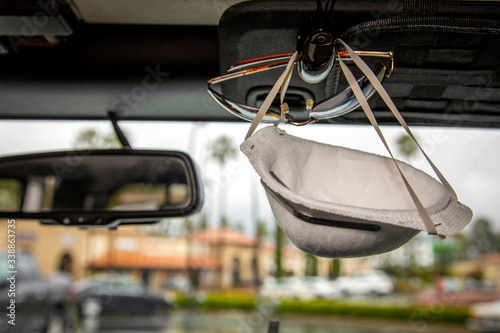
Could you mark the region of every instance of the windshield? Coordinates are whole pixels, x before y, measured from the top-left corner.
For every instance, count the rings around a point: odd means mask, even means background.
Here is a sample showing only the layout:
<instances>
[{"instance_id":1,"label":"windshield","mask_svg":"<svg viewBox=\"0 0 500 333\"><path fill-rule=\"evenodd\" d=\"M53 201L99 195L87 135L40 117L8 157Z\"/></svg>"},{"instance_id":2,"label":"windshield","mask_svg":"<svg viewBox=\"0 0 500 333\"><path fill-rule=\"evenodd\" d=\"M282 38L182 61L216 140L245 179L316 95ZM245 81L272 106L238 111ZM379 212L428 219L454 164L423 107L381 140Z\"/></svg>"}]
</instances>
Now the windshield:
<instances>
[{"instance_id":1,"label":"windshield","mask_svg":"<svg viewBox=\"0 0 500 333\"><path fill-rule=\"evenodd\" d=\"M116 230L71 228L60 226L42 226L34 221L15 220L16 249L26 251L37 264L40 276L51 277L33 290L43 290L47 301L38 306L48 311L60 304L72 304L69 317L73 325L87 332L96 332L123 326L138 325L142 331L150 324L163 332L265 332L270 318L280 318L283 332L385 332L416 331L425 327L425 332L465 332L472 296L476 302L489 302L498 294L498 268L500 244L500 131L487 129L416 127L411 128L424 149L453 186L461 201L474 210L474 221L459 234L443 240L422 233L401 248L386 254L355 259L326 259L306 255L293 246L279 229L258 176L239 148L250 123L218 123L121 121L120 125L134 149L180 150L189 153L198 165L204 182L205 202L201 212L186 218L164 219L157 224L120 227ZM119 147L110 124L104 121L28 121L1 120L0 125L0 154L4 156L90 147L94 149ZM299 137L388 156L374 129L368 126L315 124L302 127L281 126L288 133ZM400 127L383 126L383 131L397 158L435 177L425 159L407 145L404 132ZM9 220L1 220L3 252L8 250ZM0 265L2 280L8 277L8 268L3 256ZM18 288L29 293L31 285L19 282ZM72 281L67 285L59 279L62 274ZM38 304L35 296L30 303ZM324 315L316 320L312 315Z\"/></svg>"}]
</instances>

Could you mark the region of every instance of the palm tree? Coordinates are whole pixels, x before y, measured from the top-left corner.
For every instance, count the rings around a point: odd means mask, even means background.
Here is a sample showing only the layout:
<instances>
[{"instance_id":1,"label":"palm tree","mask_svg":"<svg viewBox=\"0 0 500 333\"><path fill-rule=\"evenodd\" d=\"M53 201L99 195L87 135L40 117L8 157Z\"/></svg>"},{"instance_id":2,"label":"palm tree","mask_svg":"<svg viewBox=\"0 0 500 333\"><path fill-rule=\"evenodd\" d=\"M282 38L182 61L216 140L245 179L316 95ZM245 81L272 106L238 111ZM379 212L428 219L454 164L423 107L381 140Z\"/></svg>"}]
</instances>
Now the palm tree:
<instances>
[{"instance_id":1,"label":"palm tree","mask_svg":"<svg viewBox=\"0 0 500 333\"><path fill-rule=\"evenodd\" d=\"M78 149L107 149L120 148L121 146L116 136L113 132L103 133L98 131L94 129L85 129L78 134L75 140L74 147Z\"/></svg>"},{"instance_id":2,"label":"palm tree","mask_svg":"<svg viewBox=\"0 0 500 333\"><path fill-rule=\"evenodd\" d=\"M465 254L470 258L474 258L480 255L500 251L500 234L496 234L492 226L492 223L486 218L481 217L473 222L472 229L467 237L466 248L467 253Z\"/></svg>"},{"instance_id":3,"label":"palm tree","mask_svg":"<svg viewBox=\"0 0 500 333\"><path fill-rule=\"evenodd\" d=\"M90 129L85 129L78 134L74 142L75 149L87 150L100 149L106 149L121 148L121 145L119 141L114 132L103 133L95 129L88 128ZM113 247L109 245L112 244L115 233L108 232L109 256L113 258ZM88 242L93 236L92 230L89 234ZM91 257L91 252L90 254L91 247L88 247L89 251L88 255Z\"/></svg>"},{"instance_id":4,"label":"palm tree","mask_svg":"<svg viewBox=\"0 0 500 333\"><path fill-rule=\"evenodd\" d=\"M397 139L396 144L397 142L399 152L404 156L407 162L410 162L411 158L418 152L418 146L410 136L406 134L403 134ZM415 254L416 250L417 238L409 241L405 246L408 251L409 259L408 257L409 268L413 268L415 264Z\"/></svg>"},{"instance_id":5,"label":"palm tree","mask_svg":"<svg viewBox=\"0 0 500 333\"><path fill-rule=\"evenodd\" d=\"M307 276L318 276L318 259L317 257L310 254L306 254L305 260L306 260L305 270L304 275Z\"/></svg>"},{"instance_id":6,"label":"palm tree","mask_svg":"<svg viewBox=\"0 0 500 333\"><path fill-rule=\"evenodd\" d=\"M275 274L275 278L280 278L284 276L284 272L282 264L282 248L283 242L286 238L285 234L281 228L278 223L276 223L275 240L276 245L275 260L275 267L276 265Z\"/></svg>"},{"instance_id":7,"label":"palm tree","mask_svg":"<svg viewBox=\"0 0 500 333\"><path fill-rule=\"evenodd\" d=\"M221 135L212 142L209 147L212 159L219 165L220 169L223 169L226 164L229 160L234 159L237 155L237 150L233 143L232 139L229 136ZM221 221L226 218L227 190L221 188L219 200L219 212Z\"/></svg>"},{"instance_id":8,"label":"palm tree","mask_svg":"<svg viewBox=\"0 0 500 333\"><path fill-rule=\"evenodd\" d=\"M340 276L340 272L341 262L339 258L334 258L336 259L332 259L331 265L329 273L329 278L330 280L334 280Z\"/></svg>"},{"instance_id":9,"label":"palm tree","mask_svg":"<svg viewBox=\"0 0 500 333\"><path fill-rule=\"evenodd\" d=\"M408 160L412 157L417 153L418 148L416 144L410 136L406 134L402 134L397 140L398 149L401 154Z\"/></svg>"},{"instance_id":10,"label":"palm tree","mask_svg":"<svg viewBox=\"0 0 500 333\"><path fill-rule=\"evenodd\" d=\"M214 140L210 145L210 149L212 158L219 164L221 168L224 167L227 162L231 159L236 158L237 150L233 143L232 139L229 136L221 135Z\"/></svg>"},{"instance_id":11,"label":"palm tree","mask_svg":"<svg viewBox=\"0 0 500 333\"><path fill-rule=\"evenodd\" d=\"M237 155L237 150L229 136L221 135L212 142L210 143L209 148L212 158L219 166L222 171L223 168L230 159L234 159ZM219 197L219 210L221 227L227 226L228 222L226 214L227 198L227 188L220 188ZM219 236L216 251L216 255L219 259L223 257L222 250L223 245ZM218 273L218 281L222 286L222 267L220 267Z\"/></svg>"}]
</instances>

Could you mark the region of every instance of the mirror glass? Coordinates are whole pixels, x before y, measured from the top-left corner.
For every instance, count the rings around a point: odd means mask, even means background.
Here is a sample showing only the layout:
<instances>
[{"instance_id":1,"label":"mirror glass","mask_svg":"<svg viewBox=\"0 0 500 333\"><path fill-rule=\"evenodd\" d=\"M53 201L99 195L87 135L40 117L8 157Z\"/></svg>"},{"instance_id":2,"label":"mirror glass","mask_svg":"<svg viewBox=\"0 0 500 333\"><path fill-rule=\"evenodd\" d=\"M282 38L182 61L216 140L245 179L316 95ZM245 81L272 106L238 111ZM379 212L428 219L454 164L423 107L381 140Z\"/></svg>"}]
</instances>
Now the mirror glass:
<instances>
[{"instance_id":1,"label":"mirror glass","mask_svg":"<svg viewBox=\"0 0 500 333\"><path fill-rule=\"evenodd\" d=\"M71 152L56 156L45 154L33 155L29 158L9 158L0 160L0 212L45 213L87 212L152 211L159 211L177 208L181 209L190 204L193 193L193 183L192 168L182 156L169 155L159 156L136 153L94 153L86 155Z\"/></svg>"}]
</instances>

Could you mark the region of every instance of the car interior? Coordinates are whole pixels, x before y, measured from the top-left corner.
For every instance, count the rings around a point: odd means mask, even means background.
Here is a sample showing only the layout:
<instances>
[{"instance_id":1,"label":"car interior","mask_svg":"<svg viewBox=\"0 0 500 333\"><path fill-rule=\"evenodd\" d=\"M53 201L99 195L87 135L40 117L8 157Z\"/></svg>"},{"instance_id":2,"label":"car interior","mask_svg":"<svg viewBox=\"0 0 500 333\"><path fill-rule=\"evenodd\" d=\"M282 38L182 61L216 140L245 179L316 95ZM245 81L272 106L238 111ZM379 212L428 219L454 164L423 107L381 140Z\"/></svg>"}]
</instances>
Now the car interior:
<instances>
[{"instance_id":1,"label":"car interior","mask_svg":"<svg viewBox=\"0 0 500 333\"><path fill-rule=\"evenodd\" d=\"M411 127L500 129L500 1L406 0L250 0L169 0L147 1L119 0L0 0L0 121L105 121L111 123L122 149L96 150L91 149L0 157L0 185L15 201L0 204L0 219L36 219L46 225L117 228L121 224L144 224L157 222L160 218L187 217L201 210L205 194L201 168L189 153L171 150L135 150L120 127L130 121L166 123L244 123L257 122L307 126L314 122L335 128L340 125L373 125L373 121L363 112L358 92L344 74L347 67L352 72L379 125L397 126L401 123L349 50L361 57L385 90L406 123ZM345 222L352 228L365 221L355 216ZM295 216L312 214L307 206L305 212L297 208L289 209ZM139 191L149 202L132 200ZM439 235L433 226L423 231Z\"/></svg>"}]
</instances>

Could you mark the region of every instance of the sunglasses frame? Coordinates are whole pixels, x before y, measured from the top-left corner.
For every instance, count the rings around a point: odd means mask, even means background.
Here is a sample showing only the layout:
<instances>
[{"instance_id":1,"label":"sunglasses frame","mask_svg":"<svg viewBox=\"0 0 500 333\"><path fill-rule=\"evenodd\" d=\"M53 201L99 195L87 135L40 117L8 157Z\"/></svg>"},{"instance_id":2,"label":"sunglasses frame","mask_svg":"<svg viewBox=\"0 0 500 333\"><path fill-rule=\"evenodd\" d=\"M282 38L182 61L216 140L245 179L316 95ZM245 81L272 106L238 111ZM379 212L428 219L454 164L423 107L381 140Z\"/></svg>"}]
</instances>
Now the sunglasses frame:
<instances>
[{"instance_id":1,"label":"sunglasses frame","mask_svg":"<svg viewBox=\"0 0 500 333\"><path fill-rule=\"evenodd\" d=\"M247 60L235 64L228 68L229 74L224 75L210 79L207 83L208 87L208 92L213 99L225 109L236 116L247 121L252 121L260 108L246 105L232 100L224 96L213 89L213 85L233 79L277 68L286 66L293 53L286 53ZM348 113L358 108L359 104L350 86L334 95L323 100L314 105L314 101L307 100L306 111L309 111L309 120L302 122L295 122L293 116L287 112L284 115L284 122L298 126L316 122L320 120L334 118ZM380 63L375 66L373 71L381 83L388 76L390 76L394 68L394 52L366 51L354 51L359 56L390 58L391 62L389 69L384 64ZM371 97L376 91L365 75L357 81L367 99ZM270 108L268 109L262 121L265 123L273 123L279 120L282 115L282 109ZM335 48L335 55L336 59L351 60L347 51L341 51ZM300 62L300 58L296 62Z\"/></svg>"}]
</instances>

